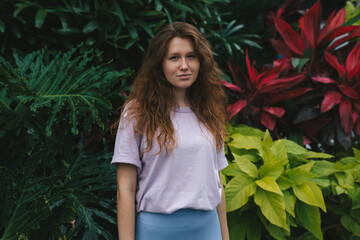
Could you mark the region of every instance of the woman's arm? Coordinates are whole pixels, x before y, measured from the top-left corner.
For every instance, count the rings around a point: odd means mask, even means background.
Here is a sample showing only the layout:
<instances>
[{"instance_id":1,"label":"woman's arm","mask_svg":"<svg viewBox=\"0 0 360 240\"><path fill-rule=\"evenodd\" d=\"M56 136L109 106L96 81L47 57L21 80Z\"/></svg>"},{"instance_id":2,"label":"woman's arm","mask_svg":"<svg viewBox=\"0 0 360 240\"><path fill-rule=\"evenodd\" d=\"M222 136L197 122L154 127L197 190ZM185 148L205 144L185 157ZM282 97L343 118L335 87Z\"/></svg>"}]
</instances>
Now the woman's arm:
<instances>
[{"instance_id":1,"label":"woman's arm","mask_svg":"<svg viewBox=\"0 0 360 240\"><path fill-rule=\"evenodd\" d=\"M219 172L219 177L222 188L222 192L221 201L220 203L217 207L217 211L219 219L221 231L222 236L222 240L230 240L229 235L227 222L226 209L226 203L224 190L221 177Z\"/></svg>"},{"instance_id":2,"label":"woman's arm","mask_svg":"<svg viewBox=\"0 0 360 240\"><path fill-rule=\"evenodd\" d=\"M137 178L137 170L135 165L127 164L123 163L119 163L115 166L117 166L117 210L118 232L119 240L135 240L135 198Z\"/></svg>"}]
</instances>

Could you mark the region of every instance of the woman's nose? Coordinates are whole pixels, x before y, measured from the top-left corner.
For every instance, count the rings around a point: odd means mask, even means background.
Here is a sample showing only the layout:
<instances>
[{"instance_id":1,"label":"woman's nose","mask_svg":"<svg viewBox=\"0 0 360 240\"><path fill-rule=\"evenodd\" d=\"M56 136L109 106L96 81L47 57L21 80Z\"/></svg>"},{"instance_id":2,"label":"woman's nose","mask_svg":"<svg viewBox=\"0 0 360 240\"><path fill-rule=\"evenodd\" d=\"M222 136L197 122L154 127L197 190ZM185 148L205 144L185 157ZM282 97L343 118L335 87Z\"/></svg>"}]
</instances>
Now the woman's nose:
<instances>
[{"instance_id":1,"label":"woman's nose","mask_svg":"<svg viewBox=\"0 0 360 240\"><path fill-rule=\"evenodd\" d=\"M181 61L180 70L185 71L188 69L188 65L187 64L186 59L182 59Z\"/></svg>"}]
</instances>

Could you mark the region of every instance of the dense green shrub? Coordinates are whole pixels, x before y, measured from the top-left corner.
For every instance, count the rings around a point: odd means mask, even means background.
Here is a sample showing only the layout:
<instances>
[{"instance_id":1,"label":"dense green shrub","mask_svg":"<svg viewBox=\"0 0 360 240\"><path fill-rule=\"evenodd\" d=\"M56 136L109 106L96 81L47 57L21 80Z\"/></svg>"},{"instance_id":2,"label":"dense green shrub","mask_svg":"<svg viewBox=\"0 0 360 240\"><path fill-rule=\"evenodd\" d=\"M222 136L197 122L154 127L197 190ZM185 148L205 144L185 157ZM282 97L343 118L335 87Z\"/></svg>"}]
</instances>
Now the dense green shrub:
<instances>
[{"instance_id":1,"label":"dense green shrub","mask_svg":"<svg viewBox=\"0 0 360 240\"><path fill-rule=\"evenodd\" d=\"M333 157L328 154L311 152L291 141L284 139L273 141L268 131L264 132L245 126L239 126L230 128L230 138L227 144L232 153L227 156L234 161L222 172L230 178L225 185L225 190L229 220L229 226L232 239L260 239L265 230L276 239L284 239L291 235L291 227L300 226L315 235L318 239L322 239L319 208L326 212L324 200L320 187L323 183L311 171L316 159Z\"/></svg>"},{"instance_id":2,"label":"dense green shrub","mask_svg":"<svg viewBox=\"0 0 360 240\"><path fill-rule=\"evenodd\" d=\"M264 132L244 125L240 125L229 128L229 138L227 145L230 150L227 155L231 164L222 172L225 184L225 190L231 239L285 239L310 238L323 239L323 235L346 239L356 239L360 231L359 219L360 209L359 199L360 189L360 167L359 150L354 149L355 157L346 157L334 162L333 156L323 153L312 152L289 140L283 139L272 141L268 131Z\"/></svg>"},{"instance_id":3,"label":"dense green shrub","mask_svg":"<svg viewBox=\"0 0 360 240\"><path fill-rule=\"evenodd\" d=\"M67 50L80 43L85 43L88 48L94 49L96 53L105 52L99 57L101 61L107 61L114 58L116 64L114 67L121 68L130 66L136 69L141 62L144 50L156 31L166 22L185 21L194 24L203 31L212 44L215 52L220 56L220 61L225 56L231 55L233 51L241 50L245 44L260 47L249 39L253 36L238 35L243 25L237 23L231 19L227 21L223 20L222 13L218 10L221 5L227 4L229 0L203 0L199 1L185 0L176 1L160 0L122 0L94 1L90 0L50 1L5 0L0 2L0 53L8 57L11 48L20 49L24 52L30 52L46 46L51 49Z\"/></svg>"},{"instance_id":4,"label":"dense green shrub","mask_svg":"<svg viewBox=\"0 0 360 240\"><path fill-rule=\"evenodd\" d=\"M120 94L120 90L126 86L125 81L131 72L128 68L121 71L112 71L105 65L92 65L96 56L91 51L81 55L79 47L65 53L52 53L46 50L42 50L23 56L14 53L14 65L0 57L0 129L0 194L2 201L0 208L0 233L1 239L48 239L52 238L87 239L94 239L100 236L112 240L116 235L115 172L109 164L112 154L100 133L107 131L111 104L108 99ZM91 139L87 134L92 129ZM99 137L94 133L99 132Z\"/></svg>"}]
</instances>

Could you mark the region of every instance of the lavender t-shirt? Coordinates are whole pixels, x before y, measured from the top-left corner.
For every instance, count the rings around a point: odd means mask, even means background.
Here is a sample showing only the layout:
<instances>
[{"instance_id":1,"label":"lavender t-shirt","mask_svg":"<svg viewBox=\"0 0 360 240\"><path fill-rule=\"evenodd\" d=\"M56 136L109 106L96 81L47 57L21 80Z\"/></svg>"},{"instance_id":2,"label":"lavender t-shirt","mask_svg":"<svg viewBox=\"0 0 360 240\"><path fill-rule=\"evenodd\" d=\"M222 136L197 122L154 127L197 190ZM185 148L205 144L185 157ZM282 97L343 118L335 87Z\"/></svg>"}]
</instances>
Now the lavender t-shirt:
<instances>
[{"instance_id":1,"label":"lavender t-shirt","mask_svg":"<svg viewBox=\"0 0 360 240\"><path fill-rule=\"evenodd\" d=\"M228 164L224 154L224 150L217 152L213 137L207 129L198 120L196 116L189 107L181 107L172 113L172 121L175 129L177 140L177 147L173 152L166 155L165 149L158 156L159 146L155 139L151 151L141 154L146 146L146 138L139 135L134 135L133 125L135 120L130 120L125 111L125 113L120 121L116 138L114 153L111 163L127 163L135 165L138 171L138 188L136 193L137 211L144 211L156 213L164 213L168 214L183 208L188 208L206 210L212 210L220 203L221 199L222 187L219 181L218 171L224 169Z\"/></svg>"}]
</instances>

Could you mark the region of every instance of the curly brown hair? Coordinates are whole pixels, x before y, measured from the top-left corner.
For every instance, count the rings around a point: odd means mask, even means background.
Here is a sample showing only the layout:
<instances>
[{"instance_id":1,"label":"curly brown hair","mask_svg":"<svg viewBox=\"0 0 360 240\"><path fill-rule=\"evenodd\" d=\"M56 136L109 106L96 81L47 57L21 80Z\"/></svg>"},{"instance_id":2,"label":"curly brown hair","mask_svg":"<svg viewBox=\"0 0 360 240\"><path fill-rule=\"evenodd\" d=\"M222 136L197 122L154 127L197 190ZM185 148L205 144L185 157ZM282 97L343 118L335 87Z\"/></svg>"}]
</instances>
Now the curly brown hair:
<instances>
[{"instance_id":1,"label":"curly brown hair","mask_svg":"<svg viewBox=\"0 0 360 240\"><path fill-rule=\"evenodd\" d=\"M192 86L187 89L187 99L193 112L211 133L216 143L216 147L219 152L223 146L223 140L226 135L226 128L228 121L227 115L225 110L226 100L226 96L221 83L221 72L218 66L214 60L210 44L200 32L197 28L187 23L177 22L166 25L160 29L152 40L149 45L141 67L134 82L129 96L123 107L126 106L127 115L135 118L134 131L145 136L148 144L143 152L148 152L153 146L153 139L156 132L160 133L155 137L160 147L159 154L163 148L168 152L172 152L177 145L174 132L174 128L171 119L171 111L178 106L172 93L172 86L167 80L163 72L162 63L168 49L169 42L175 37L186 38L192 40L194 51L200 62L200 69L197 79Z\"/></svg>"}]
</instances>

